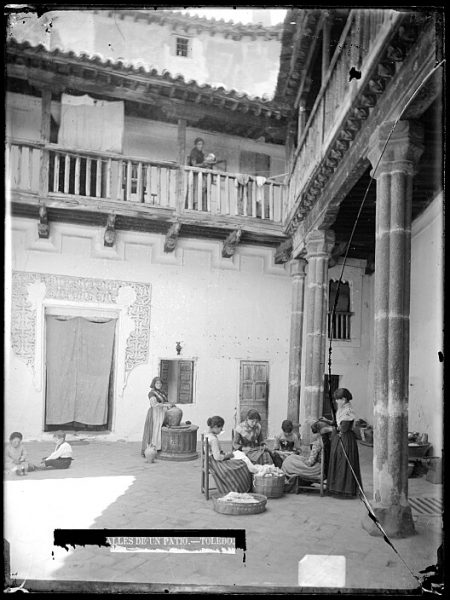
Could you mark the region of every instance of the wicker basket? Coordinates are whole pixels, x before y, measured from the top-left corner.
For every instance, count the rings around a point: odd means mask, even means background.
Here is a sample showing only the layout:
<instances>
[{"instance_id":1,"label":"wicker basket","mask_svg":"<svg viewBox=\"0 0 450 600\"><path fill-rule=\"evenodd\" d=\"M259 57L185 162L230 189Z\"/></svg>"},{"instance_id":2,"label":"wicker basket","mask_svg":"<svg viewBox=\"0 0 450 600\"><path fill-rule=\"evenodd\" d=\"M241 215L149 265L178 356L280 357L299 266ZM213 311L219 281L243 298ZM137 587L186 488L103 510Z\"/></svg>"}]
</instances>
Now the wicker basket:
<instances>
[{"instance_id":1,"label":"wicker basket","mask_svg":"<svg viewBox=\"0 0 450 600\"><path fill-rule=\"evenodd\" d=\"M258 500L258 503L252 503L246 504L244 503L220 501L221 496L217 496L213 497L214 510L219 513L233 515L245 515L261 513L265 511L267 500L266 496L258 494L251 494L254 498Z\"/></svg>"},{"instance_id":2,"label":"wicker basket","mask_svg":"<svg viewBox=\"0 0 450 600\"><path fill-rule=\"evenodd\" d=\"M253 487L254 491L258 494L262 494L268 498L277 498L281 497L284 493L285 479L285 475L265 477L264 476L254 475L253 483Z\"/></svg>"}]
</instances>

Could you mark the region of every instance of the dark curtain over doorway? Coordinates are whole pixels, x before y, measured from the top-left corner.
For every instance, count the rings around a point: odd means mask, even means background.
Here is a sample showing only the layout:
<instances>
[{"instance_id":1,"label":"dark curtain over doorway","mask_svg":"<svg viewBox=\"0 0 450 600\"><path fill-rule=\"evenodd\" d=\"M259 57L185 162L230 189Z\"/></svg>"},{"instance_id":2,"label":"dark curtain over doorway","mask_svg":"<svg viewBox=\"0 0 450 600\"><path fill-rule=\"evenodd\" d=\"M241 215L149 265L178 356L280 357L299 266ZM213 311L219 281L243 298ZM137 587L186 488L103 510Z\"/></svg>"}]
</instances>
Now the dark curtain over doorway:
<instances>
[{"instance_id":1,"label":"dark curtain over doorway","mask_svg":"<svg viewBox=\"0 0 450 600\"><path fill-rule=\"evenodd\" d=\"M91 425L105 425L108 417L108 399L116 321L112 319L100 323L80 317L68 318L47 315L46 351L47 358L46 381L46 425L54 425L75 422Z\"/></svg>"}]
</instances>

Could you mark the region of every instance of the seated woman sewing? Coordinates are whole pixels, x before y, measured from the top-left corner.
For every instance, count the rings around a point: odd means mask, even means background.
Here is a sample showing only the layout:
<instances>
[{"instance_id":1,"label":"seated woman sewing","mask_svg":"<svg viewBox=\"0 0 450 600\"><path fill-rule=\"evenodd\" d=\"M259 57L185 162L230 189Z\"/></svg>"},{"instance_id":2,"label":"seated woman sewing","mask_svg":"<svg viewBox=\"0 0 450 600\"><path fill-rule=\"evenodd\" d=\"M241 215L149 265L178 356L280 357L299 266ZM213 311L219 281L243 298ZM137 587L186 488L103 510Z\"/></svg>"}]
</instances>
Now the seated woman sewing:
<instances>
[{"instance_id":1,"label":"seated woman sewing","mask_svg":"<svg viewBox=\"0 0 450 600\"><path fill-rule=\"evenodd\" d=\"M233 449L243 451L253 464L273 464L271 453L267 448L262 435L262 430L260 422L261 418L259 414L256 410L250 409L247 414L246 419L235 429L233 440Z\"/></svg>"},{"instance_id":2,"label":"seated woman sewing","mask_svg":"<svg viewBox=\"0 0 450 600\"><path fill-rule=\"evenodd\" d=\"M317 436L313 442L309 456L292 454L285 459L281 467L286 476L287 489L297 476L300 485L309 485L315 482L320 482L321 472L321 461L325 460L324 469L324 473L327 473L328 459L329 437L332 431L332 427L327 423L323 421L315 421L311 426L311 430Z\"/></svg>"},{"instance_id":3,"label":"seated woman sewing","mask_svg":"<svg viewBox=\"0 0 450 600\"><path fill-rule=\"evenodd\" d=\"M206 436L208 438L210 453L210 460L209 465L218 490L221 494L225 494L231 491L243 493L251 491L252 483L252 476L245 462L234 458L232 453L225 454L221 449L218 435L222 432L224 424L224 419L218 415L208 418L207 423L209 430Z\"/></svg>"}]
</instances>

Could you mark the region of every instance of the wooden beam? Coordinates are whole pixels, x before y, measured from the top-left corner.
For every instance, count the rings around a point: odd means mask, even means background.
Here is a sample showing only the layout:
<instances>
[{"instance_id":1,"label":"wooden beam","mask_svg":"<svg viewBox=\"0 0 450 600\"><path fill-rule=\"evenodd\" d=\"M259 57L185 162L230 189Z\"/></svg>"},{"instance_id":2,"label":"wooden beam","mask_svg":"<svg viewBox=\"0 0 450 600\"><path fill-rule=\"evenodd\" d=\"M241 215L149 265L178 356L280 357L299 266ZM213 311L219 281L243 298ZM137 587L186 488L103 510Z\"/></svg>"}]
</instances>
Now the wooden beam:
<instances>
[{"instance_id":1,"label":"wooden beam","mask_svg":"<svg viewBox=\"0 0 450 600\"><path fill-rule=\"evenodd\" d=\"M52 93L50 88L46 87L41 89L41 122L40 141L45 144L50 142L51 118L51 107ZM49 154L48 150L42 150L40 157L39 190L40 195L44 198L47 196L49 187Z\"/></svg>"},{"instance_id":2,"label":"wooden beam","mask_svg":"<svg viewBox=\"0 0 450 600\"><path fill-rule=\"evenodd\" d=\"M181 223L175 222L169 229L166 235L164 246L164 252L168 253L174 251L175 249L181 228Z\"/></svg>"},{"instance_id":3,"label":"wooden beam","mask_svg":"<svg viewBox=\"0 0 450 600\"><path fill-rule=\"evenodd\" d=\"M104 236L104 247L113 247L115 242L116 236L115 226L116 214L109 214L107 218L107 222L105 231Z\"/></svg>"},{"instance_id":4,"label":"wooden beam","mask_svg":"<svg viewBox=\"0 0 450 600\"><path fill-rule=\"evenodd\" d=\"M230 258L234 255L236 248L239 243L240 239L241 239L242 231L240 227L239 227L231 233L230 233L224 242L222 252L222 257L226 258Z\"/></svg>"},{"instance_id":5,"label":"wooden beam","mask_svg":"<svg viewBox=\"0 0 450 600\"><path fill-rule=\"evenodd\" d=\"M47 210L45 204L42 204L39 208L39 215L38 232L39 238L48 239L49 237L49 227Z\"/></svg>"},{"instance_id":6,"label":"wooden beam","mask_svg":"<svg viewBox=\"0 0 450 600\"><path fill-rule=\"evenodd\" d=\"M180 166L186 164L186 124L187 124L185 119L180 118L178 121L177 137L178 149L178 162ZM179 168L177 172L177 206L182 210L184 203L183 193L184 185L184 173L183 169Z\"/></svg>"}]
</instances>

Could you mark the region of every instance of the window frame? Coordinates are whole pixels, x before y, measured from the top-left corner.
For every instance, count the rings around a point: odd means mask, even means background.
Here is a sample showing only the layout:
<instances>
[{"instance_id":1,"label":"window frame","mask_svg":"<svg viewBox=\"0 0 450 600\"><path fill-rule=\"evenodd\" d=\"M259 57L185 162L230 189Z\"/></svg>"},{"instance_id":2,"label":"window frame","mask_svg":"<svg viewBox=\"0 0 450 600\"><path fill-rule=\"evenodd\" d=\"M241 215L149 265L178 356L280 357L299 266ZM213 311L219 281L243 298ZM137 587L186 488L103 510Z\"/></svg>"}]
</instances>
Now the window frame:
<instances>
[{"instance_id":1,"label":"window frame","mask_svg":"<svg viewBox=\"0 0 450 600\"><path fill-rule=\"evenodd\" d=\"M173 53L176 58L192 58L192 39L190 36L177 34L173 34ZM178 46L179 48L178 41L186 41L186 55L182 54L178 54Z\"/></svg>"}]
</instances>

